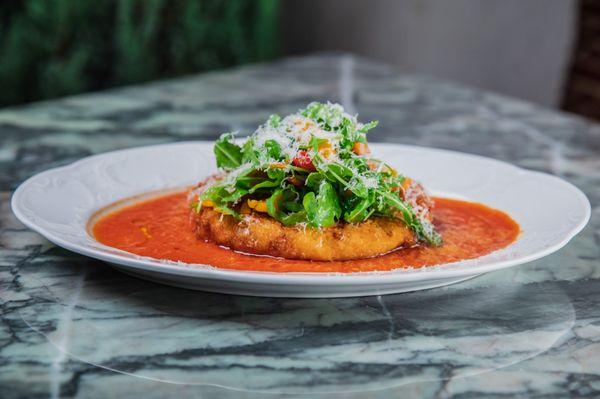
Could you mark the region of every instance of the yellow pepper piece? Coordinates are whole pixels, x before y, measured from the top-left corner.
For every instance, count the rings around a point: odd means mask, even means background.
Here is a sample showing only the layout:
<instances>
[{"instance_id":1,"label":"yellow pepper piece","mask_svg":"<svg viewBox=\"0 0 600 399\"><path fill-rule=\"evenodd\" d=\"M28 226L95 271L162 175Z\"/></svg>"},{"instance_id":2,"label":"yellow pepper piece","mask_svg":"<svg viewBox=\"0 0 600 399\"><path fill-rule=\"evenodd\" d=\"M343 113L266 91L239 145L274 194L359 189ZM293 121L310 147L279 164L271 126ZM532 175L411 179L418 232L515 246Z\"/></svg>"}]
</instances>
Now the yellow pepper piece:
<instances>
[{"instance_id":1,"label":"yellow pepper piece","mask_svg":"<svg viewBox=\"0 0 600 399\"><path fill-rule=\"evenodd\" d=\"M281 162L276 162L269 165L269 167L273 169L284 169L288 166L285 163Z\"/></svg>"},{"instance_id":2,"label":"yellow pepper piece","mask_svg":"<svg viewBox=\"0 0 600 399\"><path fill-rule=\"evenodd\" d=\"M365 143L357 142L355 142L353 146L353 152L358 155L366 155L371 153L369 146Z\"/></svg>"},{"instance_id":3,"label":"yellow pepper piece","mask_svg":"<svg viewBox=\"0 0 600 399\"><path fill-rule=\"evenodd\" d=\"M318 148L318 153L323 157L327 159L334 155L335 151L333 147L328 140L323 142L319 143Z\"/></svg>"},{"instance_id":4,"label":"yellow pepper piece","mask_svg":"<svg viewBox=\"0 0 600 399\"><path fill-rule=\"evenodd\" d=\"M248 199L247 202L248 206L258 212L262 212L265 213L267 212L267 208L266 201L264 200L258 200Z\"/></svg>"},{"instance_id":5,"label":"yellow pepper piece","mask_svg":"<svg viewBox=\"0 0 600 399\"><path fill-rule=\"evenodd\" d=\"M202 202L202 206L205 207L214 207L214 203L210 200L205 200Z\"/></svg>"}]
</instances>

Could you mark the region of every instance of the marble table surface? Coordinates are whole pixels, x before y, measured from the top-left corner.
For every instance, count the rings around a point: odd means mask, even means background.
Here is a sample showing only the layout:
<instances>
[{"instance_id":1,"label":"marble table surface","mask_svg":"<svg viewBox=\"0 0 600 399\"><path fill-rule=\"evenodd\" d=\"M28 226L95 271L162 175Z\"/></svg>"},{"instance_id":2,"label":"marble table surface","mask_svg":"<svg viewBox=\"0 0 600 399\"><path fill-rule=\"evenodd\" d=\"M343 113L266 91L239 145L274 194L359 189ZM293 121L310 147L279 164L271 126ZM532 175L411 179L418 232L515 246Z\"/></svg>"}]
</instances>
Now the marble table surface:
<instances>
[{"instance_id":1,"label":"marble table surface","mask_svg":"<svg viewBox=\"0 0 600 399\"><path fill-rule=\"evenodd\" d=\"M83 398L131 397L274 398L284 397L372 398L527 397L600 397L600 127L576 117L530 104L431 78L399 73L379 63L339 53L300 58L55 100L0 111L0 293L2 320L0 327L0 398L74 397ZM594 206L590 225L560 252L528 264L490 274L445 288L397 295L343 299L282 299L227 296L166 287L127 276L100 262L60 249L18 223L9 209L10 194L25 178L46 169L108 150L183 140L212 139L229 129L247 133L271 113L289 113L316 99L338 101L365 119L380 119L380 126L371 134L371 141L395 142L451 149L497 158L525 167L561 176L581 188Z\"/></svg>"}]
</instances>

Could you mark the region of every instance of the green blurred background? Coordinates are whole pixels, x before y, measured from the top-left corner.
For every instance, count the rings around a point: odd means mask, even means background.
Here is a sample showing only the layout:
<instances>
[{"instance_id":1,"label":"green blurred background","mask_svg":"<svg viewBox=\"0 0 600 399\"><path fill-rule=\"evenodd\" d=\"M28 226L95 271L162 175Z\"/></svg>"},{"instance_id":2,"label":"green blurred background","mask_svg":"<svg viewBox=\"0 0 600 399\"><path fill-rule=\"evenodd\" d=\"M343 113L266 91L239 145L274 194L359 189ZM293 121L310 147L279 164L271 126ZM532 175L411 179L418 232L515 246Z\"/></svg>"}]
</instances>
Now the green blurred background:
<instances>
[{"instance_id":1,"label":"green blurred background","mask_svg":"<svg viewBox=\"0 0 600 399\"><path fill-rule=\"evenodd\" d=\"M0 1L0 106L16 104L160 78L175 76L273 58L279 54L277 24L279 0L36 0Z\"/></svg>"}]
</instances>

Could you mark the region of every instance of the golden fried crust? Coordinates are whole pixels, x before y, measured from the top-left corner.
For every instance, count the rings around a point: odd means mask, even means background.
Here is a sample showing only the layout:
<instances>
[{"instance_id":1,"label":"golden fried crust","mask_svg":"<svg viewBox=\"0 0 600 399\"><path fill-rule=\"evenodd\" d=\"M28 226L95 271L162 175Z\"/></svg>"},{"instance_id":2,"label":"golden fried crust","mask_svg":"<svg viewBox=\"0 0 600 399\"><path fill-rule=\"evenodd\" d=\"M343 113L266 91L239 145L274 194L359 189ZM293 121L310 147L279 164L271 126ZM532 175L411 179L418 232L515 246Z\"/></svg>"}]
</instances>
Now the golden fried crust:
<instances>
[{"instance_id":1,"label":"golden fried crust","mask_svg":"<svg viewBox=\"0 0 600 399\"><path fill-rule=\"evenodd\" d=\"M211 208L202 208L199 214L192 210L197 236L201 239L244 252L294 259L328 261L366 258L384 254L400 247L414 245L416 241L413 232L398 220L382 218L372 218L357 224L340 223L335 226L319 229L296 226L287 227L265 214L255 212L245 216L239 221L234 218L215 211Z\"/></svg>"}]
</instances>

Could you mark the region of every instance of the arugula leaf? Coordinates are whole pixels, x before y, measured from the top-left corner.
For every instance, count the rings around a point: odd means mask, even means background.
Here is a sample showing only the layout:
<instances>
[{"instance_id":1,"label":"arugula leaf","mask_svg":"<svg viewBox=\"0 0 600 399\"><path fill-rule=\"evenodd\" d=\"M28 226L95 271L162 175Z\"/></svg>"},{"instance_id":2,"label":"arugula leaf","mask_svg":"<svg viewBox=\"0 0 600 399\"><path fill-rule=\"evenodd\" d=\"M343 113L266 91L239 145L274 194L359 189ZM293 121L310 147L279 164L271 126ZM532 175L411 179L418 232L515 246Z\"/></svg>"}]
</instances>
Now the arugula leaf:
<instances>
[{"instance_id":1,"label":"arugula leaf","mask_svg":"<svg viewBox=\"0 0 600 399\"><path fill-rule=\"evenodd\" d=\"M252 137L247 139L242 148L242 162L247 163L254 165L258 165L259 161L258 157L258 153L255 149L254 143L254 139Z\"/></svg>"},{"instance_id":2,"label":"arugula leaf","mask_svg":"<svg viewBox=\"0 0 600 399\"><path fill-rule=\"evenodd\" d=\"M361 222L369 218L375 210L372 206L373 204L373 199L365 198L360 201L353 209L349 211L344 214L344 220L349 223L356 223Z\"/></svg>"},{"instance_id":3,"label":"arugula leaf","mask_svg":"<svg viewBox=\"0 0 600 399\"><path fill-rule=\"evenodd\" d=\"M336 191L330 183L322 180L317 196L313 191L306 193L303 199L303 204L309 224L314 227L329 227L335 224L337 219L341 216L341 207L339 203Z\"/></svg>"},{"instance_id":4,"label":"arugula leaf","mask_svg":"<svg viewBox=\"0 0 600 399\"><path fill-rule=\"evenodd\" d=\"M262 189L268 189L277 187L281 186L281 180L277 181L278 180L264 180L263 182L259 183L253 187L249 190L249 193L252 194Z\"/></svg>"},{"instance_id":5,"label":"arugula leaf","mask_svg":"<svg viewBox=\"0 0 600 399\"><path fill-rule=\"evenodd\" d=\"M374 128L378 125L379 121L371 121L371 122L364 124L358 131L361 133L365 134L370 130Z\"/></svg>"},{"instance_id":6,"label":"arugula leaf","mask_svg":"<svg viewBox=\"0 0 600 399\"><path fill-rule=\"evenodd\" d=\"M236 188L236 190L232 192L226 191L230 194L222 196L220 202L223 203L231 203L236 204L241 198L249 193L249 191L245 189L241 188Z\"/></svg>"},{"instance_id":7,"label":"arugula leaf","mask_svg":"<svg viewBox=\"0 0 600 399\"><path fill-rule=\"evenodd\" d=\"M282 204L285 209L286 210L290 212L298 212L303 211L303 205L295 199L292 201L287 201Z\"/></svg>"},{"instance_id":8,"label":"arugula leaf","mask_svg":"<svg viewBox=\"0 0 600 399\"><path fill-rule=\"evenodd\" d=\"M442 237L435 229L435 228L431 222L427 220L423 220L421 223L421 228L420 233L427 243L433 246L440 246L444 243Z\"/></svg>"},{"instance_id":9,"label":"arugula leaf","mask_svg":"<svg viewBox=\"0 0 600 399\"><path fill-rule=\"evenodd\" d=\"M224 134L215 142L214 149L215 157L216 155L217 166L226 170L231 170L240 166L242 161L242 149L237 145L231 142L232 137L231 134Z\"/></svg>"},{"instance_id":10,"label":"arugula leaf","mask_svg":"<svg viewBox=\"0 0 600 399\"><path fill-rule=\"evenodd\" d=\"M422 220L417 217L411 207L400 199L398 196L388 192L378 191L381 196L388 201L389 204L397 208L402 213L404 222L413 229L419 240L424 241L434 246L438 246L442 244L441 236L436 232L433 226L428 220Z\"/></svg>"},{"instance_id":11,"label":"arugula leaf","mask_svg":"<svg viewBox=\"0 0 600 399\"><path fill-rule=\"evenodd\" d=\"M279 180L283 180L286 176L286 171L282 169L278 168L271 168L267 170L267 175L270 179Z\"/></svg>"},{"instance_id":12,"label":"arugula leaf","mask_svg":"<svg viewBox=\"0 0 600 399\"><path fill-rule=\"evenodd\" d=\"M225 215L229 215L237 219L239 219L242 217L235 210L225 205L217 205L213 208L220 213Z\"/></svg>"},{"instance_id":13,"label":"arugula leaf","mask_svg":"<svg viewBox=\"0 0 600 399\"><path fill-rule=\"evenodd\" d=\"M298 193L290 187L276 189L270 197L266 199L267 210L268 214L275 219L280 220L285 216L284 207L284 203L291 201L298 198Z\"/></svg>"},{"instance_id":14,"label":"arugula leaf","mask_svg":"<svg viewBox=\"0 0 600 399\"><path fill-rule=\"evenodd\" d=\"M288 187L275 190L271 196L266 201L268 214L286 226L290 226L300 223L306 222L306 214L298 202L299 195L293 188L288 186Z\"/></svg>"},{"instance_id":15,"label":"arugula leaf","mask_svg":"<svg viewBox=\"0 0 600 399\"><path fill-rule=\"evenodd\" d=\"M307 177L305 181L305 185L315 191L317 191L320 185L324 178L324 176L320 173L310 173Z\"/></svg>"},{"instance_id":16,"label":"arugula leaf","mask_svg":"<svg viewBox=\"0 0 600 399\"><path fill-rule=\"evenodd\" d=\"M259 182L261 182L265 178L260 176L260 172L258 172L252 167L248 167L248 168L238 173L235 180L234 186L242 188L248 189Z\"/></svg>"},{"instance_id":17,"label":"arugula leaf","mask_svg":"<svg viewBox=\"0 0 600 399\"><path fill-rule=\"evenodd\" d=\"M279 221L286 226L289 226L298 224L306 222L306 212L302 210L297 212L288 214L280 218Z\"/></svg>"},{"instance_id":18,"label":"arugula leaf","mask_svg":"<svg viewBox=\"0 0 600 399\"><path fill-rule=\"evenodd\" d=\"M198 212L202 207L202 203L206 200L210 200L213 204L214 209L224 214L233 216L239 220L240 216L229 204L235 203L247 193L246 190L238 190L231 192L227 191L227 186L219 185L209 187L203 194L200 194L196 208Z\"/></svg>"},{"instance_id":19,"label":"arugula leaf","mask_svg":"<svg viewBox=\"0 0 600 399\"><path fill-rule=\"evenodd\" d=\"M272 158L275 159L281 159L282 153L281 147L280 146L278 142L272 139L265 141L264 145L267 151L267 155Z\"/></svg>"},{"instance_id":20,"label":"arugula leaf","mask_svg":"<svg viewBox=\"0 0 600 399\"><path fill-rule=\"evenodd\" d=\"M242 177L237 177L235 185L238 187L245 188L251 190L259 184L266 181L265 177L255 176L244 176Z\"/></svg>"},{"instance_id":21,"label":"arugula leaf","mask_svg":"<svg viewBox=\"0 0 600 399\"><path fill-rule=\"evenodd\" d=\"M369 194L369 190L364 185L361 180L354 178L353 179L354 173L348 166L336 162L328 163L317 162L317 169L323 176L325 178L331 182L341 184L344 189L350 191L355 195L362 198L366 198Z\"/></svg>"},{"instance_id":22,"label":"arugula leaf","mask_svg":"<svg viewBox=\"0 0 600 399\"><path fill-rule=\"evenodd\" d=\"M346 189L351 189L349 182L353 175L353 173L351 169L344 165L339 163L328 163L322 162L321 156L316 156L313 161L317 161L316 166L317 170L328 180L333 183L339 183L343 185Z\"/></svg>"}]
</instances>

